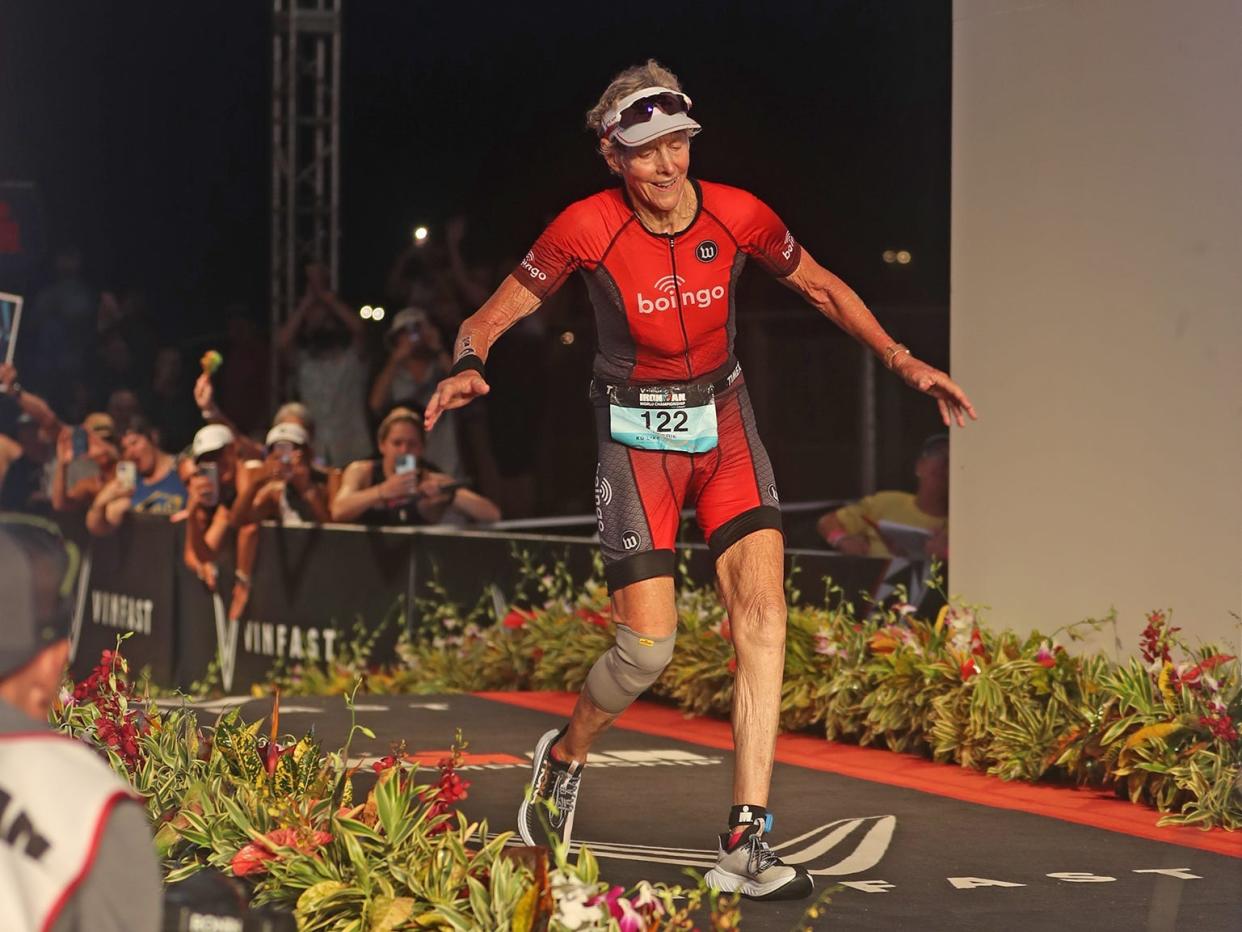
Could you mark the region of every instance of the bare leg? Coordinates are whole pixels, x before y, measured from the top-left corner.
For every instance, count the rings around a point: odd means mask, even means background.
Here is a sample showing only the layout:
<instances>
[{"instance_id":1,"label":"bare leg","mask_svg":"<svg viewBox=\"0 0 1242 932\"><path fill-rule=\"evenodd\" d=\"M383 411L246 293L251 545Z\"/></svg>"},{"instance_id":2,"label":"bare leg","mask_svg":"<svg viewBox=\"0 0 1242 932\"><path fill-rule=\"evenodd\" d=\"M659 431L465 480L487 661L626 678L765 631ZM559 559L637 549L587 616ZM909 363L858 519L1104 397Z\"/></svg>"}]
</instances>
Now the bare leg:
<instances>
[{"instance_id":1,"label":"bare leg","mask_svg":"<svg viewBox=\"0 0 1242 932\"><path fill-rule=\"evenodd\" d=\"M735 749L733 804L767 805L779 717L784 661L786 611L783 564L783 539L779 531L767 529L751 533L736 543L719 558L716 567L719 589L729 616L737 658L737 669L733 705L733 733Z\"/></svg>"},{"instance_id":2,"label":"bare leg","mask_svg":"<svg viewBox=\"0 0 1242 932\"><path fill-rule=\"evenodd\" d=\"M677 623L673 579L669 577L658 577L631 584L612 593L612 614L615 621L625 624L640 634L655 637L665 637L675 632ZM592 744L612 723L618 716L600 709L589 699L584 690L579 696L565 736L558 745L558 753L584 764Z\"/></svg>"}]
</instances>

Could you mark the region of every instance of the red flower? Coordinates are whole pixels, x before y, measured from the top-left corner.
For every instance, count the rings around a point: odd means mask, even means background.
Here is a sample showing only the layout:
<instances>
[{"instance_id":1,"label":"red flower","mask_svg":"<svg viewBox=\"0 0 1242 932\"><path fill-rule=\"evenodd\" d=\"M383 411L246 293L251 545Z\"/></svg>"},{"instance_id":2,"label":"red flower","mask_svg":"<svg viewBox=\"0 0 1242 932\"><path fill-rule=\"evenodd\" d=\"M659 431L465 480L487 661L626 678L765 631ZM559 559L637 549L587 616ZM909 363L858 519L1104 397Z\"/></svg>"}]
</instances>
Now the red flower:
<instances>
[{"instance_id":1,"label":"red flower","mask_svg":"<svg viewBox=\"0 0 1242 932\"><path fill-rule=\"evenodd\" d=\"M972 628L971 637L971 654L975 656L985 656L986 650L979 628L976 626Z\"/></svg>"},{"instance_id":2,"label":"red flower","mask_svg":"<svg viewBox=\"0 0 1242 932\"><path fill-rule=\"evenodd\" d=\"M963 682L968 681L979 672L975 662L974 657L968 657L960 666L960 674Z\"/></svg>"},{"instance_id":3,"label":"red flower","mask_svg":"<svg viewBox=\"0 0 1242 932\"><path fill-rule=\"evenodd\" d=\"M267 868L264 862L275 858L274 854L253 842L242 847L234 856L230 864L231 869L234 876L241 877L256 873L266 872Z\"/></svg>"},{"instance_id":4,"label":"red flower","mask_svg":"<svg viewBox=\"0 0 1242 932\"><path fill-rule=\"evenodd\" d=\"M576 617L601 627L607 628L610 624L609 618L605 614L583 607L579 607L575 612Z\"/></svg>"},{"instance_id":5,"label":"red flower","mask_svg":"<svg viewBox=\"0 0 1242 932\"><path fill-rule=\"evenodd\" d=\"M1201 716L1199 720L1200 724L1208 729L1214 737L1226 742L1237 742L1239 738L1239 733L1236 725L1228 714L1224 712L1216 712L1209 716Z\"/></svg>"},{"instance_id":6,"label":"red flower","mask_svg":"<svg viewBox=\"0 0 1242 932\"><path fill-rule=\"evenodd\" d=\"M524 627L527 621L533 618L533 613L526 613L516 609L512 609L505 617L502 622L503 626L506 628L515 630Z\"/></svg>"},{"instance_id":7,"label":"red flower","mask_svg":"<svg viewBox=\"0 0 1242 932\"><path fill-rule=\"evenodd\" d=\"M272 831L239 849L231 861L231 867L235 876L245 876L249 874L267 872L266 862L274 859L279 856L273 849L277 847L291 847L307 855L333 839L329 833L317 830L301 831L291 828L280 828Z\"/></svg>"},{"instance_id":8,"label":"red flower","mask_svg":"<svg viewBox=\"0 0 1242 932\"><path fill-rule=\"evenodd\" d=\"M728 672L732 674L735 674L737 670L737 661L736 656L729 658L727 666Z\"/></svg>"},{"instance_id":9,"label":"red flower","mask_svg":"<svg viewBox=\"0 0 1242 932\"><path fill-rule=\"evenodd\" d=\"M1140 636L1141 653L1146 664L1151 665L1160 660L1160 666L1171 661L1170 650L1174 633L1182 629L1168 625L1166 612L1155 610L1148 614L1148 623Z\"/></svg>"},{"instance_id":10,"label":"red flower","mask_svg":"<svg viewBox=\"0 0 1242 932\"><path fill-rule=\"evenodd\" d=\"M398 761L396 757L390 754L375 761L372 765L373 771L378 774L397 766Z\"/></svg>"}]
</instances>

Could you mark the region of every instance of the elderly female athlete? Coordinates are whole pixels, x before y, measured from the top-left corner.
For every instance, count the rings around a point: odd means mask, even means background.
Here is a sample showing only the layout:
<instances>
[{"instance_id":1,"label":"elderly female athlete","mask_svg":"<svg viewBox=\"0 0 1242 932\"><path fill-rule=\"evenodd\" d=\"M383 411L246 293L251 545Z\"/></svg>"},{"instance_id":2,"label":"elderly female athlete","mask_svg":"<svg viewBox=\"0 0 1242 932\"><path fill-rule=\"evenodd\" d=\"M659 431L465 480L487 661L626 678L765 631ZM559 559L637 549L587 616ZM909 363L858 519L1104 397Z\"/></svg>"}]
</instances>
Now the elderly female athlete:
<instances>
[{"instance_id":1,"label":"elderly female athlete","mask_svg":"<svg viewBox=\"0 0 1242 932\"><path fill-rule=\"evenodd\" d=\"M909 385L936 398L945 424L976 415L967 396L946 374L918 360L884 331L854 291L812 259L768 206L746 191L689 177L691 139L701 129L675 76L651 60L615 77L587 118L604 160L622 184L571 205L547 228L515 271L459 330L452 374L439 385L425 413L428 430L445 410L457 408L490 391L482 373L489 349L504 331L532 312L576 270L585 276L597 319L598 345L590 396L595 406L599 453L595 487L596 509L617 641L593 666L567 728L546 733L536 747L531 793L521 807L518 829L529 845L536 842L541 817L568 842L581 772L593 742L658 677L671 658L677 625L673 584L675 539L682 507L690 501L716 561L717 584L730 618L737 659L732 725L736 752L732 806L709 883L756 898L794 898L809 895L813 883L805 871L783 864L761 839L772 823L767 809L782 684L786 614L779 501L770 463L758 436L744 380L733 353L735 285L745 260L752 259L871 350ZM540 799L553 803L551 814L541 815Z\"/></svg>"}]
</instances>

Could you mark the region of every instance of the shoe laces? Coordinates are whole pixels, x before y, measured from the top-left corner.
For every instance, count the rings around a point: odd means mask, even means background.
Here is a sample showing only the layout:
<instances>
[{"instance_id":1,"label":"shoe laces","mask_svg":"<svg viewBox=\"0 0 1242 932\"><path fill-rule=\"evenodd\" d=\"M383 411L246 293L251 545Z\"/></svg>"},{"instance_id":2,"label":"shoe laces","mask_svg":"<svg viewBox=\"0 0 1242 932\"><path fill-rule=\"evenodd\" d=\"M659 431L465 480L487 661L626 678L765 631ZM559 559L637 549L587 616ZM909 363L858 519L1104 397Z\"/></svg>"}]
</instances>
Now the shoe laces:
<instances>
[{"instance_id":1,"label":"shoe laces","mask_svg":"<svg viewBox=\"0 0 1242 932\"><path fill-rule=\"evenodd\" d=\"M576 804L576 798L578 793L580 777L580 770L566 770L558 774L553 787L552 799L562 817L573 809Z\"/></svg>"},{"instance_id":2,"label":"shoe laces","mask_svg":"<svg viewBox=\"0 0 1242 932\"><path fill-rule=\"evenodd\" d=\"M748 859L747 864L748 872L752 874L759 874L780 863L780 858L772 852L767 843L762 841L759 833L754 833L748 840Z\"/></svg>"}]
</instances>

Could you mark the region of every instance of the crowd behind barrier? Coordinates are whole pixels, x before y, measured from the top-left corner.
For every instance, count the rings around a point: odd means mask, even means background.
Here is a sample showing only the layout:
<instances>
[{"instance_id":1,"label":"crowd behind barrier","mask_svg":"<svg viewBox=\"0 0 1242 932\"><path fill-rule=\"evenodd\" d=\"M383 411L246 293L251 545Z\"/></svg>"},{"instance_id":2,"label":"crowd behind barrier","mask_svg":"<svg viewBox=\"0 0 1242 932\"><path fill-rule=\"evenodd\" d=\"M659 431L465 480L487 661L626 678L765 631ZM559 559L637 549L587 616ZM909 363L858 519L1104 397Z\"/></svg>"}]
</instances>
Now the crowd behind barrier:
<instances>
[{"instance_id":1,"label":"crowd behind barrier","mask_svg":"<svg viewBox=\"0 0 1242 932\"><path fill-rule=\"evenodd\" d=\"M124 649L135 669L146 667L158 685L186 689L210 679L228 693L244 692L280 666L338 657L358 636L374 640L371 658L380 663L395 660L394 648L402 628L416 635L422 623L422 607L439 599L501 619L520 592L523 575L521 553L542 566L562 561L575 581L591 575L598 546L591 537L450 528L372 528L344 525L289 527L266 522L259 527L260 542L247 610L241 619L230 620L224 597L233 571L230 553L220 561L220 586L212 593L181 559L186 527L156 516L130 515L109 538L90 537L73 517L61 520L64 533L82 544L84 557L76 590L71 670L76 677L88 672L103 650L114 647L117 636L128 634ZM849 596L877 591L890 567L890 560L793 549L786 555L803 603L823 603L827 576ZM692 584L711 585L714 564L704 544L687 544L687 577Z\"/></svg>"}]
</instances>

